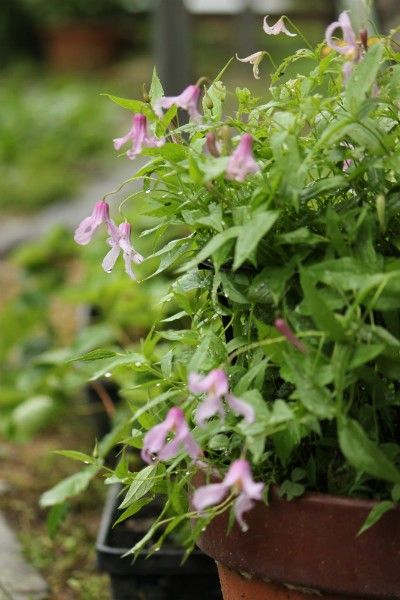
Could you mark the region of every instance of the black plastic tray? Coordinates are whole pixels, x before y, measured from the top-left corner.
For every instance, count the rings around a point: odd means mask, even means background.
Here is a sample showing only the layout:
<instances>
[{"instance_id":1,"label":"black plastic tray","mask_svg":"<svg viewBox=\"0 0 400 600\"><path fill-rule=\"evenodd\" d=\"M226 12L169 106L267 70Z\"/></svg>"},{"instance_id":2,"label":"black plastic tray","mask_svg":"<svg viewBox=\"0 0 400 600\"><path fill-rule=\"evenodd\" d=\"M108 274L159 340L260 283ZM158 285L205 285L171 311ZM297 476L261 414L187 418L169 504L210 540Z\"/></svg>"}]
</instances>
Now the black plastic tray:
<instances>
[{"instance_id":1,"label":"black plastic tray","mask_svg":"<svg viewBox=\"0 0 400 600\"><path fill-rule=\"evenodd\" d=\"M148 558L144 550L133 564L133 556L123 557L143 535L144 521L159 513L159 506L151 504L144 508L140 513L113 528L114 523L118 517L119 494L121 490L119 485L111 486L104 508L96 544L98 568L102 571L107 572L110 576L113 595L113 600L222 600L215 562L197 548L181 566L183 551L166 541L160 550Z\"/></svg>"}]
</instances>

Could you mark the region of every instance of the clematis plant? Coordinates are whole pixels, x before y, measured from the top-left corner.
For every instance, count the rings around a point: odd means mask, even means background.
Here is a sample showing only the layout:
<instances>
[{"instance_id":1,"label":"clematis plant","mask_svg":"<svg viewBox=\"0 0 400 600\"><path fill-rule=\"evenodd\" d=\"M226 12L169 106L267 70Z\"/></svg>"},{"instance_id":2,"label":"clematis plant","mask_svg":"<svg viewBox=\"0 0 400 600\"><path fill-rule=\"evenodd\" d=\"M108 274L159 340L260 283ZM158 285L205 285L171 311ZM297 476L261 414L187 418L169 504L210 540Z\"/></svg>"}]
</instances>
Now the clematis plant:
<instances>
[{"instance_id":1,"label":"clematis plant","mask_svg":"<svg viewBox=\"0 0 400 600\"><path fill-rule=\"evenodd\" d=\"M400 500L400 389L398 381L400 353L400 56L390 37L380 37L371 44L353 30L350 13L343 13L327 29L325 39L314 49L300 48L269 75L270 85L265 97L254 97L247 88L232 91L237 103L232 112L223 111L227 91L219 77L203 87L193 84L176 96L166 98L155 72L147 101L113 99L124 107L133 105L141 130L116 141L117 147L129 139L148 161L132 178L143 186L143 199L154 222L141 236L153 239L154 251L144 259L149 278L167 270L171 279L170 293L162 299L174 308L164 322L157 322L139 347L107 348L81 359L94 362L92 378L110 374L123 386L132 414L112 440L139 449L146 466L141 472L130 468L125 453L107 481L119 481L127 488L126 516L158 494L165 498L164 516L132 551L139 551L164 523L171 532L186 516L193 528L183 537L189 550L208 521L226 509L238 526L246 530L246 515L257 502L266 502L271 485L288 500L309 491L376 499L378 507L368 520L368 526ZM112 195L107 195L110 207L102 201L78 228L76 242L86 245L97 228L108 230L110 249L103 265L108 272L122 251L127 272L141 257L130 245L131 228L126 221L117 227L108 214L116 210ZM272 27L265 18L264 31L270 35L290 35L282 18ZM178 108L188 111L190 119L182 125L177 117ZM257 67L263 49L245 60ZM99 457L95 459L96 470L103 468ZM130 201L129 182L124 209ZM137 230L132 220L132 235L136 240Z\"/></svg>"}]
</instances>

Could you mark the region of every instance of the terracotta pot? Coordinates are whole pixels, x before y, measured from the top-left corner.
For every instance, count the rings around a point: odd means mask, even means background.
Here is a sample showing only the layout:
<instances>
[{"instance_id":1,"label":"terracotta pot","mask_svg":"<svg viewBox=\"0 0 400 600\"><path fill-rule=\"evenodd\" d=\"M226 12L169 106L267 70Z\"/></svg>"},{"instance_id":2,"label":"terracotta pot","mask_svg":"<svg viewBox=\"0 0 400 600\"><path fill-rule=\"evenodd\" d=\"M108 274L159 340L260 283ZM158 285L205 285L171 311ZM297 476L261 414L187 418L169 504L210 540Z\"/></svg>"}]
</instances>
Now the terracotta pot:
<instances>
[{"instance_id":1,"label":"terracotta pot","mask_svg":"<svg viewBox=\"0 0 400 600\"><path fill-rule=\"evenodd\" d=\"M224 600L311 600L319 598L325 600L344 600L343 596L330 595L316 596L309 593L268 582L255 578L246 578L225 566L221 564L217 563L221 587Z\"/></svg>"},{"instance_id":2,"label":"terracotta pot","mask_svg":"<svg viewBox=\"0 0 400 600\"><path fill-rule=\"evenodd\" d=\"M299 499L289 502L280 498L274 488L271 494L269 507L259 501L245 516L249 528L247 532L242 532L236 523L228 535L228 517L226 513L214 519L202 535L197 545L222 565L221 582L226 591L225 600L263 599L298 600L308 595L291 592L283 586L288 585L325 596L329 600L339 600L339 598L400 600L400 507L385 514L380 521L362 535L356 535L374 505L374 501L347 498L309 492ZM225 567L254 578L258 596L255 591L248 592L245 588L246 580L237 575L233 587L228 581ZM265 586L264 580L271 581L279 586ZM201 485L202 476L198 475L195 485ZM234 592L235 586L242 591L243 596Z\"/></svg>"},{"instance_id":3,"label":"terracotta pot","mask_svg":"<svg viewBox=\"0 0 400 600\"><path fill-rule=\"evenodd\" d=\"M45 50L48 61L56 70L71 71L85 71L108 64L114 57L117 39L115 27L110 25L100 23L86 24L71 23L67 25L61 25L47 30L44 34Z\"/></svg>"}]
</instances>

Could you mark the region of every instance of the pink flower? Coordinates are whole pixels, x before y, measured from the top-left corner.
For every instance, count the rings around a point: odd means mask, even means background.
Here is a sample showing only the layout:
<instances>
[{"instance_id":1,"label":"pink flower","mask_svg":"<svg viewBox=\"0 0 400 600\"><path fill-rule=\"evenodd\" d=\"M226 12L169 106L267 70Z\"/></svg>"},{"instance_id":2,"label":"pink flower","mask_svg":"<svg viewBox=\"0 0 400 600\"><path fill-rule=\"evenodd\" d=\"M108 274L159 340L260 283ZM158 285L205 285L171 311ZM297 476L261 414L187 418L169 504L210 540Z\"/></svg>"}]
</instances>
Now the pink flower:
<instances>
[{"instance_id":1,"label":"pink flower","mask_svg":"<svg viewBox=\"0 0 400 600\"><path fill-rule=\"evenodd\" d=\"M86 218L80 223L75 232L74 238L76 242L81 245L85 245L89 243L96 230L101 224L105 223L109 234L112 235L117 229L109 215L109 205L104 200L96 204L90 216Z\"/></svg>"},{"instance_id":2,"label":"pink flower","mask_svg":"<svg viewBox=\"0 0 400 600\"><path fill-rule=\"evenodd\" d=\"M157 147L163 145L166 141L163 139L159 139L148 132L147 116L140 114L134 114L132 121L132 126L128 133L123 137L114 139L113 141L115 149L118 150L129 141L132 140L132 148L127 151L127 156L131 159L136 158L145 147Z\"/></svg>"},{"instance_id":3,"label":"pink flower","mask_svg":"<svg viewBox=\"0 0 400 600\"><path fill-rule=\"evenodd\" d=\"M133 248L130 241L131 227L129 223L124 222L110 234L112 235L107 241L111 247L111 249L105 257L102 263L102 267L107 273L111 272L122 250L125 264L125 270L131 279L135 280L136 278L132 269L132 263L139 264L143 261L143 257Z\"/></svg>"},{"instance_id":4,"label":"pink flower","mask_svg":"<svg viewBox=\"0 0 400 600\"><path fill-rule=\"evenodd\" d=\"M245 402L229 393L229 383L226 373L221 369L214 369L205 376L195 373L191 373L189 377L189 390L195 394L206 393L207 397L200 405L196 413L196 421L198 425L202 426L207 419L217 414L223 419L225 414L223 399L224 397L232 411L244 417L246 421L250 423L254 422L255 417L253 408Z\"/></svg>"},{"instance_id":5,"label":"pink flower","mask_svg":"<svg viewBox=\"0 0 400 600\"><path fill-rule=\"evenodd\" d=\"M307 353L307 349L305 345L297 338L288 325L285 320L281 319L276 319L274 324L276 329L287 339L289 343L302 353Z\"/></svg>"},{"instance_id":6,"label":"pink flower","mask_svg":"<svg viewBox=\"0 0 400 600\"><path fill-rule=\"evenodd\" d=\"M268 35L277 35L283 33L288 36L294 37L298 35L295 33L291 33L286 27L284 21L284 16L280 17L280 18L273 26L269 26L267 22L269 15L264 17L263 28L264 32Z\"/></svg>"},{"instance_id":7,"label":"pink flower","mask_svg":"<svg viewBox=\"0 0 400 600\"><path fill-rule=\"evenodd\" d=\"M201 92L201 88L196 85L189 85L180 95L176 96L164 97L157 100L154 105L154 112L161 118L163 114L163 109L168 110L171 106L175 105L180 108L187 111L190 117L194 121L198 121L201 117L201 116L198 110L198 103Z\"/></svg>"},{"instance_id":8,"label":"pink flower","mask_svg":"<svg viewBox=\"0 0 400 600\"><path fill-rule=\"evenodd\" d=\"M241 182L243 182L247 175L257 173L260 169L252 154L252 149L253 137L249 134L244 134L241 139L237 147L230 157L226 170L226 175L228 179L235 180Z\"/></svg>"},{"instance_id":9,"label":"pink flower","mask_svg":"<svg viewBox=\"0 0 400 600\"><path fill-rule=\"evenodd\" d=\"M150 465L156 457L160 460L167 460L176 456L183 447L190 456L195 460L201 453L201 449L193 437L190 431L182 410L178 407L173 407L169 411L164 421L151 429L145 434L143 448L141 452L142 459ZM172 440L166 441L170 433L175 434Z\"/></svg>"},{"instance_id":10,"label":"pink flower","mask_svg":"<svg viewBox=\"0 0 400 600\"><path fill-rule=\"evenodd\" d=\"M236 55L236 59L240 61L241 62L247 62L253 65L253 74L256 79L260 79L259 68L259 66L261 62L266 54L266 52L264 51L260 51L243 58L239 58L237 54Z\"/></svg>"},{"instance_id":11,"label":"pink flower","mask_svg":"<svg viewBox=\"0 0 400 600\"><path fill-rule=\"evenodd\" d=\"M234 512L237 520L243 531L249 529L243 519L243 513L253 508L254 504L253 500L261 500L264 483L257 483L253 481L250 467L248 462L242 459L238 459L232 463L225 477L221 483L211 484L203 486L197 489L193 496L193 505L197 511L201 511L210 506L218 504L231 492L237 495L234 505Z\"/></svg>"},{"instance_id":12,"label":"pink flower","mask_svg":"<svg viewBox=\"0 0 400 600\"><path fill-rule=\"evenodd\" d=\"M326 42L329 47L341 54L344 55L347 60L343 66L343 78L345 83L347 82L352 72L355 65L360 62L362 55L362 50L360 45L357 40L356 35L352 27L350 19L348 15L348 11L343 11L339 16L338 21L331 23L326 30ZM342 29L343 39L339 44L334 40L333 35L336 29Z\"/></svg>"},{"instance_id":13,"label":"pink flower","mask_svg":"<svg viewBox=\"0 0 400 600\"><path fill-rule=\"evenodd\" d=\"M360 48L357 42L356 34L354 33L348 13L348 11L343 11L339 16L338 20L329 25L326 30L326 42L329 47L350 59L354 60L360 56ZM340 45L334 41L333 34L336 29L342 29L343 41Z\"/></svg>"}]
</instances>

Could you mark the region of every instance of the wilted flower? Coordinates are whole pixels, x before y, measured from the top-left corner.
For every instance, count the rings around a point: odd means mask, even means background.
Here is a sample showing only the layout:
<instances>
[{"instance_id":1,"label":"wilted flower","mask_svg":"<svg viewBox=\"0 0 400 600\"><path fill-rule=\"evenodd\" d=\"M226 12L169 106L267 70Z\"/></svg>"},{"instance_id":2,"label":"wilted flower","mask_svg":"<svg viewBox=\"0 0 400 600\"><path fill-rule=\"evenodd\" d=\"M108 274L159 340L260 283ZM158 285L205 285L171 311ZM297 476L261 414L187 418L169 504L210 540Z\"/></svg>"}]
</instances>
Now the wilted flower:
<instances>
[{"instance_id":1,"label":"wilted flower","mask_svg":"<svg viewBox=\"0 0 400 600\"><path fill-rule=\"evenodd\" d=\"M143 148L150 147L157 147L162 145L165 143L165 139L159 139L149 133L147 119L145 115L141 114L134 114L132 121L132 126L128 133L123 137L114 139L113 141L115 149L118 150L129 141L132 140L132 148L127 151L127 156L132 160L139 155Z\"/></svg>"},{"instance_id":2,"label":"wilted flower","mask_svg":"<svg viewBox=\"0 0 400 600\"><path fill-rule=\"evenodd\" d=\"M254 482L249 464L246 460L238 459L232 463L225 477L221 483L210 484L201 487L196 490L193 496L193 505L197 511L201 511L210 506L218 504L231 492L238 495L234 503L234 512L237 520L243 531L249 529L243 519L243 513L254 507L254 500L261 500L264 484Z\"/></svg>"},{"instance_id":3,"label":"wilted flower","mask_svg":"<svg viewBox=\"0 0 400 600\"><path fill-rule=\"evenodd\" d=\"M143 257L133 248L130 241L131 227L129 223L125 222L119 225L111 235L111 237L107 240L111 248L105 257L102 263L102 267L107 273L111 272L121 251L123 252L123 259L125 263L125 270L131 279L135 280L136 278L132 269L132 263L139 264L143 261Z\"/></svg>"},{"instance_id":4,"label":"wilted flower","mask_svg":"<svg viewBox=\"0 0 400 600\"><path fill-rule=\"evenodd\" d=\"M214 132L208 132L206 135L206 147L210 155L211 155L216 158L220 157L220 152L217 144L217 140L216 136Z\"/></svg>"},{"instance_id":5,"label":"wilted flower","mask_svg":"<svg viewBox=\"0 0 400 600\"><path fill-rule=\"evenodd\" d=\"M252 150L253 138L251 134L246 133L242 137L237 147L230 157L226 170L226 174L227 178L241 182L243 182L247 175L257 173L260 169L260 168L253 156Z\"/></svg>"},{"instance_id":6,"label":"wilted flower","mask_svg":"<svg viewBox=\"0 0 400 600\"><path fill-rule=\"evenodd\" d=\"M269 15L264 17L263 25L263 29L266 34L271 35L277 35L283 33L288 36L294 37L298 35L289 31L286 27L284 21L284 16L280 17L280 18L273 26L269 26L267 22Z\"/></svg>"},{"instance_id":7,"label":"wilted flower","mask_svg":"<svg viewBox=\"0 0 400 600\"><path fill-rule=\"evenodd\" d=\"M243 58L239 58L237 54L236 55L236 59L242 62L247 62L253 65L253 74L256 79L260 79L259 68L259 66L261 62L266 54L266 52L264 51L260 51L250 55L247 57Z\"/></svg>"},{"instance_id":8,"label":"wilted flower","mask_svg":"<svg viewBox=\"0 0 400 600\"><path fill-rule=\"evenodd\" d=\"M106 224L108 232L111 235L117 231L116 227L109 215L109 207L108 202L102 201L96 204L90 216L86 218L80 223L75 232L74 237L77 244L84 245L88 244L97 228L102 224Z\"/></svg>"},{"instance_id":9,"label":"wilted flower","mask_svg":"<svg viewBox=\"0 0 400 600\"><path fill-rule=\"evenodd\" d=\"M289 343L302 353L306 353L307 349L305 345L300 341L292 331L289 326L284 319L276 319L274 324L276 329L287 339Z\"/></svg>"},{"instance_id":10,"label":"wilted flower","mask_svg":"<svg viewBox=\"0 0 400 600\"><path fill-rule=\"evenodd\" d=\"M179 407L174 407L169 410L164 421L151 429L145 434L141 456L144 461L151 464L156 456L160 460L167 460L176 456L183 447L190 456L195 460L201 453L201 449L193 437L190 431L183 412ZM168 436L172 433L176 434L171 440L167 441Z\"/></svg>"},{"instance_id":11,"label":"wilted flower","mask_svg":"<svg viewBox=\"0 0 400 600\"><path fill-rule=\"evenodd\" d=\"M163 97L157 100L154 105L154 112L161 118L163 114L163 109L167 110L174 105L188 112L190 118L194 121L200 120L201 116L198 110L198 103L201 92L201 88L196 85L189 85L180 95L176 96Z\"/></svg>"},{"instance_id":12,"label":"wilted flower","mask_svg":"<svg viewBox=\"0 0 400 600\"><path fill-rule=\"evenodd\" d=\"M189 389L193 394L206 393L207 397L200 405L196 413L196 421L201 427L208 418L217 414L223 419L225 413L223 402L223 397L234 412L243 416L247 422L252 423L255 417L253 408L245 402L229 393L229 384L227 374L221 369L214 369L205 376L195 373L191 373L189 377Z\"/></svg>"}]
</instances>

